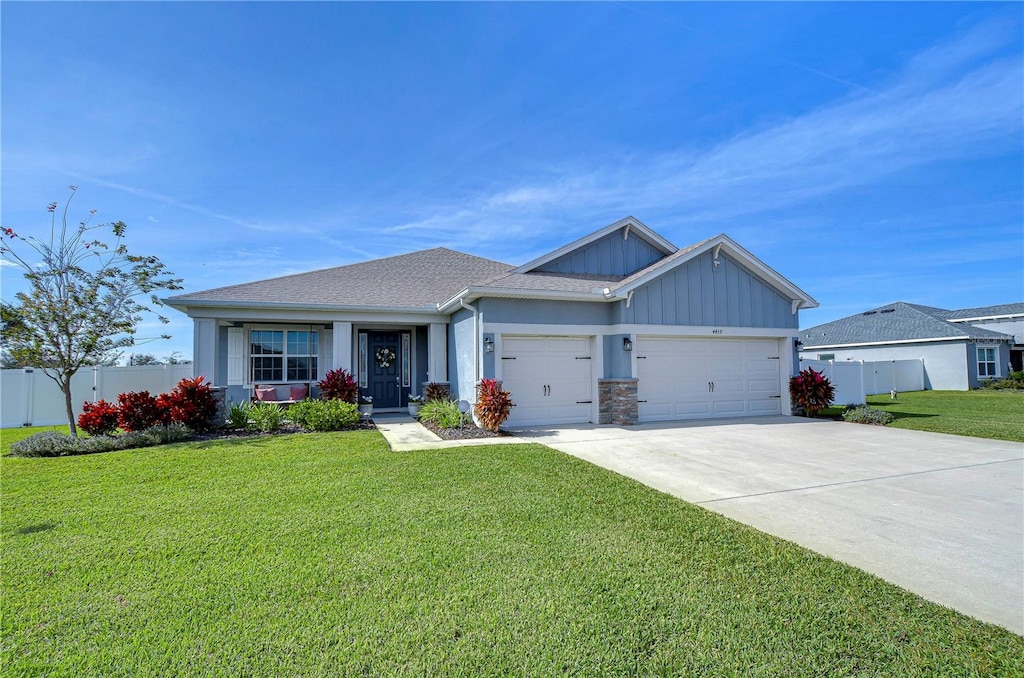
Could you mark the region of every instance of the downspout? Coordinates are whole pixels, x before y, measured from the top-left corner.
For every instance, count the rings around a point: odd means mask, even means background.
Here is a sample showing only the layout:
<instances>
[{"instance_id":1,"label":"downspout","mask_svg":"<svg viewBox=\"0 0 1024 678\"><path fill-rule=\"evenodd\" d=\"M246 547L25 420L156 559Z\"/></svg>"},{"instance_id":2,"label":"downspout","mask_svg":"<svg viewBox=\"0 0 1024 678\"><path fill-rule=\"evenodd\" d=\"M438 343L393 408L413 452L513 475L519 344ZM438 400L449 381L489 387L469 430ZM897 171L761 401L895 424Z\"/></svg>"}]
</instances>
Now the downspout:
<instances>
[{"instance_id":1,"label":"downspout","mask_svg":"<svg viewBox=\"0 0 1024 678\"><path fill-rule=\"evenodd\" d=\"M474 378L473 382L474 388L479 384L482 371L480 364L480 355L479 350L482 339L480 335L479 310L473 306L467 304L461 296L459 302L463 308L471 311L473 315L474 331L474 340L473 344L474 350ZM475 401L475 392L474 394L474 403ZM467 397L462 399L468 400Z\"/></svg>"}]
</instances>

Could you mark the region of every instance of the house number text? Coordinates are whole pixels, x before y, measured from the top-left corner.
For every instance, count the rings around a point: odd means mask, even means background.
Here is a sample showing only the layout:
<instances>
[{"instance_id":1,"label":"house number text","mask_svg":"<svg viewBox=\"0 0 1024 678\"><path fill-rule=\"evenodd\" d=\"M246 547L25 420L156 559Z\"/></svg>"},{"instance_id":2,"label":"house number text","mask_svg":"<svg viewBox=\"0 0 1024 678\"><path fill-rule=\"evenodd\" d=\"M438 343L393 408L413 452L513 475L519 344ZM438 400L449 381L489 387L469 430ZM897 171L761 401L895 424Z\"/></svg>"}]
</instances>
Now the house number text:
<instances>
[{"instance_id":1,"label":"house number text","mask_svg":"<svg viewBox=\"0 0 1024 678\"><path fill-rule=\"evenodd\" d=\"M712 334L720 335L723 334L723 329L713 329L712 332Z\"/></svg>"}]
</instances>

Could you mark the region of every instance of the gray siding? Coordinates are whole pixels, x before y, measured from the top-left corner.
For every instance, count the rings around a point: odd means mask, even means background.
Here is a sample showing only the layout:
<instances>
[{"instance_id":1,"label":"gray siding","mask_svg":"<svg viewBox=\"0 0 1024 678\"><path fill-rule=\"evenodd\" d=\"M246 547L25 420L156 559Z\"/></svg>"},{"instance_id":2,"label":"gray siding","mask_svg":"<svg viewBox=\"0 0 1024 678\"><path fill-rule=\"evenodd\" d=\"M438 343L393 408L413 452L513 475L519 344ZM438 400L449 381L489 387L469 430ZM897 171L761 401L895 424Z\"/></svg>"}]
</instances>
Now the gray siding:
<instances>
[{"instance_id":1,"label":"gray siding","mask_svg":"<svg viewBox=\"0 0 1024 678\"><path fill-rule=\"evenodd\" d=\"M483 316L483 320L488 323L520 323L565 325L572 324L604 325L609 324L614 305L602 302L575 302L521 299L486 298L475 302Z\"/></svg>"},{"instance_id":2,"label":"gray siding","mask_svg":"<svg viewBox=\"0 0 1024 678\"><path fill-rule=\"evenodd\" d=\"M635 290L629 309L624 302L619 302L622 323L797 329L799 315L792 313L792 301L725 254L720 252L718 268L713 265L713 253L709 251Z\"/></svg>"},{"instance_id":3,"label":"gray siding","mask_svg":"<svg viewBox=\"0 0 1024 678\"><path fill-rule=\"evenodd\" d=\"M623 339L630 335L620 334L603 336L604 378L632 378L632 367L631 354L622 349Z\"/></svg>"},{"instance_id":4,"label":"gray siding","mask_svg":"<svg viewBox=\"0 0 1024 678\"><path fill-rule=\"evenodd\" d=\"M565 273L627 276L663 258L665 254L638 236L631 230L627 238L623 240L623 231L620 229L586 246L562 256L537 268L538 271Z\"/></svg>"}]
</instances>

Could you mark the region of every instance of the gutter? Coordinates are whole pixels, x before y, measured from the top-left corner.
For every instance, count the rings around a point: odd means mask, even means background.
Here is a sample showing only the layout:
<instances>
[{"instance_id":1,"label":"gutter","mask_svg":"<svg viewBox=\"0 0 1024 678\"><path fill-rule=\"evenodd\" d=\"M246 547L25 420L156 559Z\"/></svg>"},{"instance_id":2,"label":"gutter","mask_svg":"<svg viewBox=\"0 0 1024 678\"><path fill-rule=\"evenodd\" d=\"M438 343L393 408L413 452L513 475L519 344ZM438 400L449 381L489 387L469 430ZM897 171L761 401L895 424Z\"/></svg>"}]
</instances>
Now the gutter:
<instances>
[{"instance_id":1,"label":"gutter","mask_svg":"<svg viewBox=\"0 0 1024 678\"><path fill-rule=\"evenodd\" d=\"M398 306L344 305L308 303L278 302L200 300L178 299L172 297L159 300L164 304L177 310L183 311L188 308L219 308L295 310L340 311L375 312L380 313L412 313L435 314L436 310L432 305L414 306Z\"/></svg>"},{"instance_id":2,"label":"gutter","mask_svg":"<svg viewBox=\"0 0 1024 678\"><path fill-rule=\"evenodd\" d=\"M547 300L601 302L607 301L600 289L589 292L555 291L545 290L484 287L468 287L450 299L437 305L437 313L447 313L457 307L466 297L472 301L481 297L534 299Z\"/></svg>"}]
</instances>

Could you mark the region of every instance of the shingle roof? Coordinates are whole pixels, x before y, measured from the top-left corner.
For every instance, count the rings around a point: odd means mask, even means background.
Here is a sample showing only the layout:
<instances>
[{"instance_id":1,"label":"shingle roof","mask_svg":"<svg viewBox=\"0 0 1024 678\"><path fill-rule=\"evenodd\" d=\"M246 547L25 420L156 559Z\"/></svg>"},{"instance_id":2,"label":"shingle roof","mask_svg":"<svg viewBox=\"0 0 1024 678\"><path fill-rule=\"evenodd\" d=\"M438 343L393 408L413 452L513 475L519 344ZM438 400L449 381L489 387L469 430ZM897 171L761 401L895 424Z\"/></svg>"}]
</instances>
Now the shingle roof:
<instances>
[{"instance_id":1,"label":"shingle roof","mask_svg":"<svg viewBox=\"0 0 1024 678\"><path fill-rule=\"evenodd\" d=\"M407 308L422 307L436 310L436 304L453 296L470 284L476 284L512 270L510 265L444 248L426 250L349 265L218 288L171 297L166 301L173 306L186 306L191 302L298 304Z\"/></svg>"},{"instance_id":2,"label":"shingle roof","mask_svg":"<svg viewBox=\"0 0 1024 678\"><path fill-rule=\"evenodd\" d=\"M622 276L536 272L526 273L515 273L503 274L483 283L481 286L512 290L534 290L560 292L590 292L607 288L623 280Z\"/></svg>"},{"instance_id":3,"label":"shingle roof","mask_svg":"<svg viewBox=\"0 0 1024 678\"><path fill-rule=\"evenodd\" d=\"M943 319L954 320L996 317L1000 316L1015 315L1024 315L1024 302L1015 303L947 311Z\"/></svg>"},{"instance_id":4,"label":"shingle roof","mask_svg":"<svg viewBox=\"0 0 1024 678\"><path fill-rule=\"evenodd\" d=\"M800 331L799 337L805 348L935 339L951 339L960 338L1002 340L1010 339L1009 335L979 328L966 324L955 324L937 316L952 313L946 310L900 302L895 303Z\"/></svg>"}]
</instances>

